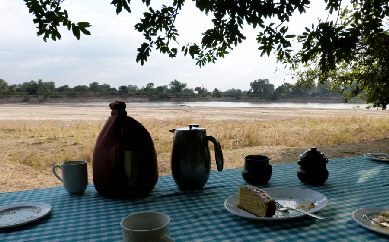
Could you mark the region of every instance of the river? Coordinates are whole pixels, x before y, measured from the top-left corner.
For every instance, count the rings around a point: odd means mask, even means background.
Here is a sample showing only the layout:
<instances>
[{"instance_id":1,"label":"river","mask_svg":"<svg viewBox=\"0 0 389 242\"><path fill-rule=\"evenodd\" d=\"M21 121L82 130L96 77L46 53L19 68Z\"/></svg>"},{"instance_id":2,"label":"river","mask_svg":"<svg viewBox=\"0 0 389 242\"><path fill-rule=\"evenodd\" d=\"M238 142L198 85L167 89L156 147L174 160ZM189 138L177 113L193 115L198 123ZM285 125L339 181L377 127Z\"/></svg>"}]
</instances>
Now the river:
<instances>
[{"instance_id":1,"label":"river","mask_svg":"<svg viewBox=\"0 0 389 242\"><path fill-rule=\"evenodd\" d=\"M368 105L363 103L359 104L343 103L303 103L281 102L268 103L256 102L222 102L212 101L210 102L127 102L126 105L129 106L162 106L166 107L171 106L178 106L201 107L260 107L283 108L303 108L326 109L365 109ZM80 105L105 106L109 106L109 102L80 102L78 103L48 103L46 104Z\"/></svg>"}]
</instances>

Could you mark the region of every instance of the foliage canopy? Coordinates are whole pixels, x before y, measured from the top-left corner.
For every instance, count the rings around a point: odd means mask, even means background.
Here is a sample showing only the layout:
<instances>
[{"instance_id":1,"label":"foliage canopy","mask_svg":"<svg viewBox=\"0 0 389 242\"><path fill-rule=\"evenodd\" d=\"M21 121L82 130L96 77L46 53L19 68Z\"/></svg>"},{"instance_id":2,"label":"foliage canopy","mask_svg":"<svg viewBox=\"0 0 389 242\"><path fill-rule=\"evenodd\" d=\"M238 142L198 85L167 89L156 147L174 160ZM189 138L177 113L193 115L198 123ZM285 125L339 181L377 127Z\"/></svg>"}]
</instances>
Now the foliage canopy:
<instances>
[{"instance_id":1,"label":"foliage canopy","mask_svg":"<svg viewBox=\"0 0 389 242\"><path fill-rule=\"evenodd\" d=\"M324 0L328 14L336 16L335 20L321 20L317 23L306 27L304 32L298 36L290 34L287 24L292 16L298 14L304 14L309 7L317 2L306 0L265 0L261 1L243 0L196 0L196 7L206 15L213 15L212 19L213 27L204 32L201 43L186 43L178 48L171 42L176 42L179 34L175 24L176 17L184 6L186 0L172 0L170 7L164 5L159 9L155 9L150 6L152 0L141 0L149 9L135 26L136 30L144 34L145 41L138 49L136 61L144 65L153 49L172 57L176 57L179 51L195 60L197 65L203 66L225 56L232 49L246 39L241 30L248 25L259 29L257 37L258 48L262 55L270 55L272 51L276 52L278 59L288 65L302 77L312 77L299 82L308 86L318 80L322 82L327 79L334 79L334 85L344 90L346 102L350 97L356 96L364 91L368 101L377 106L386 107L389 101L386 94L388 90L387 51L379 52L387 47L388 36L386 30L385 21L389 13L388 1L382 0L349 0L349 9L342 10L342 0ZM88 29L91 25L87 22L74 23L69 19L67 11L61 9L61 3L65 0L24 0L29 10L35 17L34 22L37 26L38 30L37 34L42 36L45 41L50 38L54 40L60 39L61 35L58 29L60 25L67 27L79 40L81 34L90 35ZM131 0L111 0L118 14L124 10L131 14ZM368 62L361 64L361 57L360 50L364 51L366 58L370 58L375 68L368 68ZM302 46L298 52L293 52L292 43L296 39ZM309 67L308 72L304 72L304 67ZM380 60L374 61L378 55Z\"/></svg>"}]
</instances>

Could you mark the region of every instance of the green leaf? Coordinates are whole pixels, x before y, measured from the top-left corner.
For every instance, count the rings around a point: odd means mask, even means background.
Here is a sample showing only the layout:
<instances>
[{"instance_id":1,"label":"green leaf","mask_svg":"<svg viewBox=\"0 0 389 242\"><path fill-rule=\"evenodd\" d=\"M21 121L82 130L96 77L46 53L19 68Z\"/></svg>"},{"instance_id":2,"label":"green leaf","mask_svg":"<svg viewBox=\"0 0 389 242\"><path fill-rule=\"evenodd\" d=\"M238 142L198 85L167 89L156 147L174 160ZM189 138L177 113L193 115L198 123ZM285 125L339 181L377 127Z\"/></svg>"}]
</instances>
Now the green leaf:
<instances>
[{"instance_id":1,"label":"green leaf","mask_svg":"<svg viewBox=\"0 0 389 242\"><path fill-rule=\"evenodd\" d=\"M151 49L151 45L147 43L142 43L141 47L139 48L138 49L138 54L136 60L137 64L140 60L142 67L146 61L147 63L147 59L150 55Z\"/></svg>"},{"instance_id":2,"label":"green leaf","mask_svg":"<svg viewBox=\"0 0 389 242\"><path fill-rule=\"evenodd\" d=\"M73 34L77 39L78 41L80 38L80 29L74 24L72 24L72 30Z\"/></svg>"}]
</instances>

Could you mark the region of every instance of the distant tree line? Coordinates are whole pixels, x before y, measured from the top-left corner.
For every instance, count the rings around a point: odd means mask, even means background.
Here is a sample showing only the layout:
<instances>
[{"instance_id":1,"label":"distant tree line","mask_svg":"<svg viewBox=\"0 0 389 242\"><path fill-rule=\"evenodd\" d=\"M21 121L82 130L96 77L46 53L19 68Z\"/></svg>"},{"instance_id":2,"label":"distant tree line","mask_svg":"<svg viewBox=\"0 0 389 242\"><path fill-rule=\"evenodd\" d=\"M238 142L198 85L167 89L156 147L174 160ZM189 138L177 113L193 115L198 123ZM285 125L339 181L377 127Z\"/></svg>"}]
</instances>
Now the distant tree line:
<instances>
[{"instance_id":1,"label":"distant tree line","mask_svg":"<svg viewBox=\"0 0 389 242\"><path fill-rule=\"evenodd\" d=\"M122 85L117 88L112 87L108 84L100 84L97 82L93 82L88 85L79 85L72 87L65 85L57 87L54 82L33 81L10 85L4 80L0 78L0 96L7 95L38 95L46 97L92 95L111 95L134 96L139 96L148 97L152 99L165 100L176 97L228 97L238 99L245 97L255 97L261 99L277 100L279 98L292 98L315 97L342 97L338 90L332 88L328 82L320 85L314 85L309 88L286 83L281 85L276 88L268 79L258 79L250 83L250 90L233 89L222 91L216 88L212 91L208 91L206 87L187 88L187 84L176 80L170 82L169 85L155 86L154 83L149 83L145 86L139 87L136 85Z\"/></svg>"}]
</instances>

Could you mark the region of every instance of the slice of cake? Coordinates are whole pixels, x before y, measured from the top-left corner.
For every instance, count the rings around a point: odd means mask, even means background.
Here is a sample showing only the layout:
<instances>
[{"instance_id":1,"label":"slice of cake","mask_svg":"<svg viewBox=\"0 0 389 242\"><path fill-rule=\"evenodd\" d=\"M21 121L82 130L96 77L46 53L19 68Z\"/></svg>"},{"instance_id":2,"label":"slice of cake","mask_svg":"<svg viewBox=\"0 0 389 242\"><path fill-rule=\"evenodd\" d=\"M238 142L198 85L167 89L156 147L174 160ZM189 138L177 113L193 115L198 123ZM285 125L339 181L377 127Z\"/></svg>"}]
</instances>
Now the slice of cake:
<instances>
[{"instance_id":1,"label":"slice of cake","mask_svg":"<svg viewBox=\"0 0 389 242\"><path fill-rule=\"evenodd\" d=\"M275 199L271 198L265 191L254 186L244 185L239 188L237 205L239 208L244 210L259 217L271 217L275 214L276 208L275 203Z\"/></svg>"}]
</instances>

